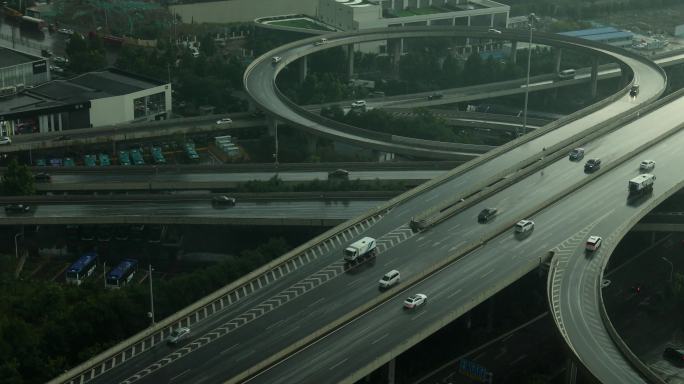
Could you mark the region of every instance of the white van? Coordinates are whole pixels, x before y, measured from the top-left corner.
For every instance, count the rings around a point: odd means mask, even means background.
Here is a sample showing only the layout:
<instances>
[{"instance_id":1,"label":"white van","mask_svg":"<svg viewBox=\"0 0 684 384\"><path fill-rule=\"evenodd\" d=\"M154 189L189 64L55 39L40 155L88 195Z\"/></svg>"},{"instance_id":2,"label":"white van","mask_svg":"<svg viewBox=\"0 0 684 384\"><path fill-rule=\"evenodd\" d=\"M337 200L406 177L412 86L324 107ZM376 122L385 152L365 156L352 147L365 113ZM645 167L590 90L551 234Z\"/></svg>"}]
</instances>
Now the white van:
<instances>
[{"instance_id":1,"label":"white van","mask_svg":"<svg viewBox=\"0 0 684 384\"><path fill-rule=\"evenodd\" d=\"M316 46L320 45L325 44L328 42L327 38L320 38L318 41L314 42L315 47Z\"/></svg>"},{"instance_id":2,"label":"white van","mask_svg":"<svg viewBox=\"0 0 684 384\"><path fill-rule=\"evenodd\" d=\"M557 77L559 79L572 79L574 78L576 73L575 69L566 69L558 72Z\"/></svg>"},{"instance_id":3,"label":"white van","mask_svg":"<svg viewBox=\"0 0 684 384\"><path fill-rule=\"evenodd\" d=\"M534 229L534 222L531 220L521 220L515 224L515 232L518 233L524 233L530 231Z\"/></svg>"},{"instance_id":4,"label":"white van","mask_svg":"<svg viewBox=\"0 0 684 384\"><path fill-rule=\"evenodd\" d=\"M400 282L400 272L396 270L392 270L388 272L379 280L379 287L383 289L388 288Z\"/></svg>"}]
</instances>

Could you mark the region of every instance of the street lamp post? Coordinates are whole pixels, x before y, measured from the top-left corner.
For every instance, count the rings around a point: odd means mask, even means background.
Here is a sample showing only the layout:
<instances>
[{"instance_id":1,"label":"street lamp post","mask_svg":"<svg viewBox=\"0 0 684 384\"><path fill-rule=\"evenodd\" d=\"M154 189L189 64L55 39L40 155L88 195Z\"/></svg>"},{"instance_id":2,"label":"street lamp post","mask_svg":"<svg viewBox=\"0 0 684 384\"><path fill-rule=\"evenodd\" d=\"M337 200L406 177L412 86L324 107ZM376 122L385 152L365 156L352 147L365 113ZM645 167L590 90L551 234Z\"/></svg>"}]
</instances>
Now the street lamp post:
<instances>
[{"instance_id":1,"label":"street lamp post","mask_svg":"<svg viewBox=\"0 0 684 384\"><path fill-rule=\"evenodd\" d=\"M18 237L24 235L23 229L22 227L22 232L16 234L14 238L15 248L15 258L18 259Z\"/></svg>"},{"instance_id":2,"label":"street lamp post","mask_svg":"<svg viewBox=\"0 0 684 384\"><path fill-rule=\"evenodd\" d=\"M153 291L152 273L153 269L150 263L148 266L149 280L150 302L150 307L151 309L149 313L149 317L151 318L151 325L154 326L155 322L154 306Z\"/></svg>"},{"instance_id":3,"label":"street lamp post","mask_svg":"<svg viewBox=\"0 0 684 384\"><path fill-rule=\"evenodd\" d=\"M664 257L662 257L660 258L669 264L671 268L670 273L669 282L672 283L673 271L674 268L672 262L666 258Z\"/></svg>"},{"instance_id":4,"label":"street lamp post","mask_svg":"<svg viewBox=\"0 0 684 384\"><path fill-rule=\"evenodd\" d=\"M526 83L524 101L523 120L522 135L526 134L527 120L528 101L529 95L530 71L531 65L532 38L533 25L537 20L535 15L536 14L532 13L528 16L529 32L528 58L527 67Z\"/></svg>"}]
</instances>

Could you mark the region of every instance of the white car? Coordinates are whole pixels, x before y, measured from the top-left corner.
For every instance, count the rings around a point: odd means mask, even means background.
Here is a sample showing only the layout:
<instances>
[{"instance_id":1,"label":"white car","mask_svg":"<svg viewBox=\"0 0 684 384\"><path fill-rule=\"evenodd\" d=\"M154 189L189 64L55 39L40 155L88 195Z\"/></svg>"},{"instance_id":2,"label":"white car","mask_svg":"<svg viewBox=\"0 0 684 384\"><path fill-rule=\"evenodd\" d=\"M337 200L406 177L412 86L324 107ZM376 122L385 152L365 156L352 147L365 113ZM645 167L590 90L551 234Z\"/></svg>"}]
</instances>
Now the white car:
<instances>
[{"instance_id":1,"label":"white car","mask_svg":"<svg viewBox=\"0 0 684 384\"><path fill-rule=\"evenodd\" d=\"M588 238L588 239L586 243L586 250L592 252L597 250L600 246L602 242L602 237L593 235Z\"/></svg>"},{"instance_id":2,"label":"white car","mask_svg":"<svg viewBox=\"0 0 684 384\"><path fill-rule=\"evenodd\" d=\"M533 230L535 225L534 221L530 220L520 220L515 226L515 232L518 233L524 233Z\"/></svg>"},{"instance_id":3,"label":"white car","mask_svg":"<svg viewBox=\"0 0 684 384\"><path fill-rule=\"evenodd\" d=\"M74 33L73 29L61 28L57 30L57 32L62 34L69 35L73 35Z\"/></svg>"},{"instance_id":4,"label":"white car","mask_svg":"<svg viewBox=\"0 0 684 384\"><path fill-rule=\"evenodd\" d=\"M328 38L320 38L318 41L314 42L315 47L316 46L324 44L326 44L328 40L326 39Z\"/></svg>"},{"instance_id":5,"label":"white car","mask_svg":"<svg viewBox=\"0 0 684 384\"><path fill-rule=\"evenodd\" d=\"M1 138L0 136L0 145L7 145L11 144L11 141L10 137L6 136L2 136Z\"/></svg>"},{"instance_id":6,"label":"white car","mask_svg":"<svg viewBox=\"0 0 684 384\"><path fill-rule=\"evenodd\" d=\"M280 62L282 58L279 56L273 56L272 59L272 63L274 64Z\"/></svg>"},{"instance_id":7,"label":"white car","mask_svg":"<svg viewBox=\"0 0 684 384\"><path fill-rule=\"evenodd\" d=\"M643 171L650 171L654 169L656 163L652 160L645 160L640 163L640 170Z\"/></svg>"},{"instance_id":8,"label":"white car","mask_svg":"<svg viewBox=\"0 0 684 384\"><path fill-rule=\"evenodd\" d=\"M190 334L190 328L186 327L182 327L174 330L171 333L167 338L166 340L168 344L176 344L186 337Z\"/></svg>"},{"instance_id":9,"label":"white car","mask_svg":"<svg viewBox=\"0 0 684 384\"><path fill-rule=\"evenodd\" d=\"M364 100L359 100L352 102L351 105L352 108L357 108L366 107L366 101Z\"/></svg>"},{"instance_id":10,"label":"white car","mask_svg":"<svg viewBox=\"0 0 684 384\"><path fill-rule=\"evenodd\" d=\"M230 124L232 123L232 119L230 118L222 118L216 122L217 125L226 124Z\"/></svg>"},{"instance_id":11,"label":"white car","mask_svg":"<svg viewBox=\"0 0 684 384\"><path fill-rule=\"evenodd\" d=\"M419 293L412 296L411 296L404 301L404 308L411 309L413 309L423 304L427 301L427 296L424 294Z\"/></svg>"},{"instance_id":12,"label":"white car","mask_svg":"<svg viewBox=\"0 0 684 384\"><path fill-rule=\"evenodd\" d=\"M379 280L379 287L383 289L388 288L398 283L399 283L401 277L400 276L400 272L396 270L392 270L388 272Z\"/></svg>"}]
</instances>

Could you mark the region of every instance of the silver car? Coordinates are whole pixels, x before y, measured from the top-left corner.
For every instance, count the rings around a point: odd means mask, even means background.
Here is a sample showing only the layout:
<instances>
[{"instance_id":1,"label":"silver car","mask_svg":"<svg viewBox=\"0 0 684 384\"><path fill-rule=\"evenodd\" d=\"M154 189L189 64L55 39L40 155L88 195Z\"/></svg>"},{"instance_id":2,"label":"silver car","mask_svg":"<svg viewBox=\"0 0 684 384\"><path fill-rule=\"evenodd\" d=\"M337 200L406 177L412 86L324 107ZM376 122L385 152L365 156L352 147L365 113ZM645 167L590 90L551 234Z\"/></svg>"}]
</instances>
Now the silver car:
<instances>
[{"instance_id":1,"label":"silver car","mask_svg":"<svg viewBox=\"0 0 684 384\"><path fill-rule=\"evenodd\" d=\"M176 345L177 344L182 340L188 337L190 333L190 328L186 327L182 327L173 330L166 340L168 344L172 345Z\"/></svg>"}]
</instances>

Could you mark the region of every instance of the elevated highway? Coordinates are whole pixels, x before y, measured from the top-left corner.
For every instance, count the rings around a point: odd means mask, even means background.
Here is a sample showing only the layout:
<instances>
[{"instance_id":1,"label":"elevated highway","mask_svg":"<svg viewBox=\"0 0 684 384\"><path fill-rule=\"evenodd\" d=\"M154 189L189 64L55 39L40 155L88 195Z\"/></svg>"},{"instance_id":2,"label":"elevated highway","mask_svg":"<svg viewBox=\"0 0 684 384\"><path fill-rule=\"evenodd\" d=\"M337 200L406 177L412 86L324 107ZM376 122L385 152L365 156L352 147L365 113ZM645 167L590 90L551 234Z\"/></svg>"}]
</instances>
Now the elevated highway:
<instances>
[{"instance_id":1,"label":"elevated highway","mask_svg":"<svg viewBox=\"0 0 684 384\"><path fill-rule=\"evenodd\" d=\"M614 185L613 170L632 163L632 156L676 133L678 128L670 125L642 127L637 123L627 124L665 89L665 74L646 60L610 47L595 46L598 51L611 55L629 68L642 86L640 98L632 99L627 94L629 85L607 100L472 161L312 240L224 289L78 367L56 381L76 382L84 378L93 382L189 382L225 380L236 382L252 377L255 382L287 382L313 380L351 382L377 368L548 259L548 251L572 236L583 236L582 229L609 216L594 192ZM252 69L261 66L259 88L248 88L267 113L297 125L334 135L334 128L305 118L289 110L283 99L264 100L265 93L275 94L275 73L266 56L254 62ZM462 210L426 232L415 233L406 226L411 217L423 213L428 206L449 204L457 195L466 197ZM339 260L342 247L363 234L378 238L379 254L375 260L349 267ZM402 37L452 35L453 29L399 28L371 36L344 34L331 38L331 44ZM601 155L606 169L590 176L583 173L580 165L566 160L567 150L580 144L587 148L587 157ZM195 335L188 344L173 352L156 343L178 324L192 324ZM407 293L404 289L427 292L431 303L415 314L401 313L400 303ZM401 269L404 279L401 288L378 294L376 287L377 278L389 268ZM313 49L310 41L293 43L268 55L282 54L285 64ZM520 239L510 232L511 225L523 217L532 217L539 224L532 236ZM625 356L606 354L601 357L615 362L592 373L598 377L625 374L611 369L625 366ZM501 214L489 225L476 225L477 214L483 207L499 206ZM343 131L341 137L387 148L388 144ZM565 38L563 44L587 48L591 43ZM640 378L639 373L627 368L629 377ZM392 142L389 146L403 150L405 145ZM502 187L500 180L515 180ZM414 150L425 154L429 146ZM556 36L541 37L551 43ZM673 116L670 110L663 112L663 116ZM581 360L582 350L575 350ZM624 193L624 181L619 189Z\"/></svg>"},{"instance_id":2,"label":"elevated highway","mask_svg":"<svg viewBox=\"0 0 684 384\"><path fill-rule=\"evenodd\" d=\"M52 181L35 183L36 189L40 192L73 191L153 191L176 190L220 190L234 189L250 181L266 182L276 176L285 185L303 184L317 180L324 181L329 179L329 172L339 169L349 170L349 182L373 183L377 181L390 182L400 182L404 185L415 186L444 173L460 164L456 162L393 162L391 163L339 163L317 164L281 164L277 167L272 164L248 164L213 166L147 166L125 167L121 166L105 167L47 167L35 168L33 172L49 172Z\"/></svg>"}]
</instances>

